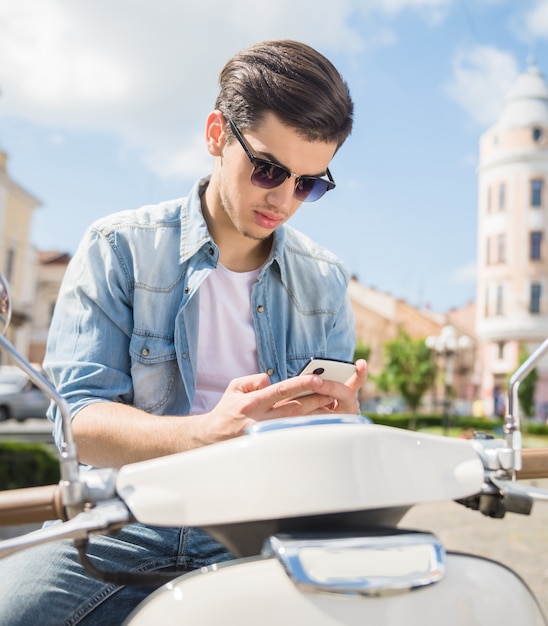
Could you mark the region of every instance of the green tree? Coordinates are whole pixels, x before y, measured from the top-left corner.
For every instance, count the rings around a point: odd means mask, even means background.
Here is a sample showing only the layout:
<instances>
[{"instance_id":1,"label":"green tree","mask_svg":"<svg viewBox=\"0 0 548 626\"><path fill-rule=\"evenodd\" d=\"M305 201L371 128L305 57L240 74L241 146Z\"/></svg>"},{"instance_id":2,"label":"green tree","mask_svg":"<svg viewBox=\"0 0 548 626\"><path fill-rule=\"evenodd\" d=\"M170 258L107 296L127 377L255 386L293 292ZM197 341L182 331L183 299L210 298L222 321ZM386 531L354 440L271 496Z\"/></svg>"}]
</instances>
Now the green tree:
<instances>
[{"instance_id":1,"label":"green tree","mask_svg":"<svg viewBox=\"0 0 548 626\"><path fill-rule=\"evenodd\" d=\"M371 352L371 347L362 343L358 341L355 348L354 355L354 362L360 359L365 359L366 361L369 359Z\"/></svg>"},{"instance_id":2,"label":"green tree","mask_svg":"<svg viewBox=\"0 0 548 626\"><path fill-rule=\"evenodd\" d=\"M431 357L430 349L427 347L424 339L413 339L404 331L400 331L397 338L385 344L386 365L384 369L375 381L379 389L383 391L397 391L407 403L412 411L416 412L424 394L433 384L435 377L436 369Z\"/></svg>"},{"instance_id":3,"label":"green tree","mask_svg":"<svg viewBox=\"0 0 548 626\"><path fill-rule=\"evenodd\" d=\"M536 368L534 368L519 385L518 392L518 399L520 408L523 414L529 417L535 415L535 394L538 377L538 373ZM525 362L529 355L526 348L523 344L520 344L519 353L519 361L520 365Z\"/></svg>"}]
</instances>

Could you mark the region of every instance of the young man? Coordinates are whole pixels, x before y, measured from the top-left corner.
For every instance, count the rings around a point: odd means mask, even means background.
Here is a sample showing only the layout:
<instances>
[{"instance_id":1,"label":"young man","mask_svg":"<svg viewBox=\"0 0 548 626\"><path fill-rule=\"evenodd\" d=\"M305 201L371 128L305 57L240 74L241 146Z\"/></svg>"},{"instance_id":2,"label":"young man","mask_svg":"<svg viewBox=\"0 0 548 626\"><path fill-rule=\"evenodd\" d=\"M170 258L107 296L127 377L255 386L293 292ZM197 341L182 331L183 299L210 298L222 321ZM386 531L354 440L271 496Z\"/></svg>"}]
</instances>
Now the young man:
<instances>
[{"instance_id":1,"label":"young man","mask_svg":"<svg viewBox=\"0 0 548 626\"><path fill-rule=\"evenodd\" d=\"M356 393L366 380L366 363L358 361L355 374L344 384L321 380L318 376L295 376L311 356L352 359L355 344L354 323L347 293L348 274L337 258L285 224L304 201L315 201L335 186L328 164L351 130L353 105L346 85L331 63L312 48L293 41L270 41L251 46L233 57L222 70L216 108L208 115L205 132L206 147L215 160L211 176L197 182L186 198L113 215L91 226L68 268L56 308L45 364L53 381L70 405L80 462L94 466L114 466L186 450L238 436L256 421L317 413L358 413ZM109 585L94 579L83 570L71 542L44 546L0 562L1 587L0 624L119 624L150 590ZM185 571L232 558L225 548L196 528L150 528L135 523L115 537L92 538L87 552L106 569L173 569ZM61 443L60 415L53 415L56 440ZM306 390L312 394L293 399Z\"/></svg>"}]
</instances>

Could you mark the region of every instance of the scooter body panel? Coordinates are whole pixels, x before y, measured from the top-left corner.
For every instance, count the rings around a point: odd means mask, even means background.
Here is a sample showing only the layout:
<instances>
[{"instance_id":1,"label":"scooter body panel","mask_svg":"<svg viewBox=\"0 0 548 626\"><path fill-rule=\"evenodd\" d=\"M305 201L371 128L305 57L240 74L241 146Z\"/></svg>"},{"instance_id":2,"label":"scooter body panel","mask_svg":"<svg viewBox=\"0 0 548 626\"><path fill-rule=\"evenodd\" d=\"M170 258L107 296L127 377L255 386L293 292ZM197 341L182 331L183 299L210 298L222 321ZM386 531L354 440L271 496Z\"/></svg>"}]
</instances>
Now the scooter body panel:
<instances>
[{"instance_id":1,"label":"scooter body panel","mask_svg":"<svg viewBox=\"0 0 548 626\"><path fill-rule=\"evenodd\" d=\"M152 525L181 526L208 526L352 511L387 509L425 502L447 501L462 498L480 492L484 478L483 464L469 442L376 425L346 423L309 425L309 420L302 422L307 428L300 428L298 418L293 418L277 430L254 432L242 437L178 454L124 466L117 475L117 491L140 522Z\"/></svg>"},{"instance_id":2,"label":"scooter body panel","mask_svg":"<svg viewBox=\"0 0 548 626\"><path fill-rule=\"evenodd\" d=\"M492 560L465 554L448 553L446 575L439 582L422 588L375 597L356 594L345 595L303 590L294 584L277 559L256 557L225 564L219 567L185 575L153 593L130 617L125 626L148 626L156 623L166 626L197 624L204 626L217 626L221 623L230 624L272 626L295 624L313 624L317 626L361 626L365 624L435 626L516 626L546 626L546 621L536 600L524 582L512 570Z\"/></svg>"}]
</instances>

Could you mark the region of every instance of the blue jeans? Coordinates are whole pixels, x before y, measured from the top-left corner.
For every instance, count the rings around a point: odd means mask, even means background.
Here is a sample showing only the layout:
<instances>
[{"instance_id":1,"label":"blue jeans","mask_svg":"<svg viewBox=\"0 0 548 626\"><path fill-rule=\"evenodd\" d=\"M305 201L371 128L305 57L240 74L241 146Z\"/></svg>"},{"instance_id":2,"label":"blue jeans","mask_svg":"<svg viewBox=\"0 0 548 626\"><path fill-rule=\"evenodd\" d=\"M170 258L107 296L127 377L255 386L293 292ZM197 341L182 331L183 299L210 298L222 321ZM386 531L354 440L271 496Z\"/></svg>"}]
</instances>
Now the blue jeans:
<instances>
[{"instance_id":1,"label":"blue jeans","mask_svg":"<svg viewBox=\"0 0 548 626\"><path fill-rule=\"evenodd\" d=\"M30 549L0 560L0 624L12 626L47 625L55 626L84 625L119 626L135 607L153 591L153 587L122 587L102 582L92 577L79 562L77 551L72 541L60 541ZM234 558L227 550L203 531L195 528L162 528L131 524L114 536L99 536L90 538L87 553L96 567L105 570L152 571L166 569L184 572Z\"/></svg>"}]
</instances>

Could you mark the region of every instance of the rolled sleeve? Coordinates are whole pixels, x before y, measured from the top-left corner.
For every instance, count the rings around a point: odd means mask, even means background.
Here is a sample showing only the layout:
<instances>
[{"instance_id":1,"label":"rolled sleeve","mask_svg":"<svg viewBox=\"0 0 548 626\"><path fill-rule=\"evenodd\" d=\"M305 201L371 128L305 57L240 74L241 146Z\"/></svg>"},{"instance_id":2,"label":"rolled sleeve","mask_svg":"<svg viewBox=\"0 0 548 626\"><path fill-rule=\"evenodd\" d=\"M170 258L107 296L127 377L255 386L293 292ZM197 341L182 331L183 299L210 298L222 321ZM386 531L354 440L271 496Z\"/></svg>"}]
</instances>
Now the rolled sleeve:
<instances>
[{"instance_id":1,"label":"rolled sleeve","mask_svg":"<svg viewBox=\"0 0 548 626\"><path fill-rule=\"evenodd\" d=\"M127 268L123 267L107 237L91 228L84 237L66 272L57 302L51 324L44 367L51 381L67 402L72 416L88 404L103 401L132 402L133 388L130 374L129 347L132 332L131 277ZM48 417L55 423L54 431L57 445L61 443L61 419L58 408L51 407Z\"/></svg>"}]
</instances>

